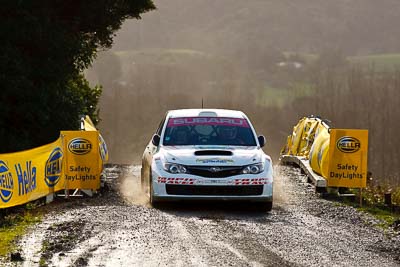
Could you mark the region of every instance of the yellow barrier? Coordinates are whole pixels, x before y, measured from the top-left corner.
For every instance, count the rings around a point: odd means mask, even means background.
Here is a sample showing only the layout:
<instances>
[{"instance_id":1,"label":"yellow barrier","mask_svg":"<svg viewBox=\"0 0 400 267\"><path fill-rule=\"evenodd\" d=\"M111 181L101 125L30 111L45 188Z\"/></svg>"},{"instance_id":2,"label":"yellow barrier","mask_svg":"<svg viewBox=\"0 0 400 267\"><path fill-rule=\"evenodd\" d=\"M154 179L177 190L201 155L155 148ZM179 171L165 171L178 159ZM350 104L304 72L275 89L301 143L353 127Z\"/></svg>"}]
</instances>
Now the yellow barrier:
<instances>
[{"instance_id":1,"label":"yellow barrier","mask_svg":"<svg viewBox=\"0 0 400 267\"><path fill-rule=\"evenodd\" d=\"M102 161L102 162L106 162L109 160L109 156L107 147L104 139L100 133L100 131L98 137L100 154ZM84 126L83 124L83 129L87 131L97 131L94 124L90 118L89 116L85 116L84 121L83 119Z\"/></svg>"},{"instance_id":2,"label":"yellow barrier","mask_svg":"<svg viewBox=\"0 0 400 267\"><path fill-rule=\"evenodd\" d=\"M292 135L288 136L287 141L285 145L281 151L281 155L285 155L306 156L308 159L312 144L314 143L315 134L318 130L321 125L325 125L327 128L326 124L323 124L321 119L313 117L303 117L293 129Z\"/></svg>"},{"instance_id":3,"label":"yellow barrier","mask_svg":"<svg viewBox=\"0 0 400 267\"><path fill-rule=\"evenodd\" d=\"M328 125L321 119L313 117L304 117L294 126L292 135L287 138L287 141L281 152L281 155L301 156L307 158L313 171L326 179L329 187L342 187L361 188L366 187L367 159L368 143L368 130L330 129Z\"/></svg>"},{"instance_id":4,"label":"yellow barrier","mask_svg":"<svg viewBox=\"0 0 400 267\"><path fill-rule=\"evenodd\" d=\"M308 157L311 149L312 144L313 145L315 133L318 128L321 124L319 120L315 119L312 119L308 118L305 122L303 132L303 136L302 136L299 148L299 155Z\"/></svg>"},{"instance_id":5,"label":"yellow barrier","mask_svg":"<svg viewBox=\"0 0 400 267\"><path fill-rule=\"evenodd\" d=\"M326 178L327 177L328 167L329 162L328 155L330 135L328 131L328 127L321 123L320 122L315 133L315 138L310 151L309 157L310 165L314 172L315 172Z\"/></svg>"},{"instance_id":6,"label":"yellow barrier","mask_svg":"<svg viewBox=\"0 0 400 267\"><path fill-rule=\"evenodd\" d=\"M306 118L304 118L299 121L299 123L293 128L293 132L291 138L291 145L289 148L289 154L292 155L297 155L300 149L301 139L302 141L303 135L304 125L306 121Z\"/></svg>"},{"instance_id":7,"label":"yellow barrier","mask_svg":"<svg viewBox=\"0 0 400 267\"><path fill-rule=\"evenodd\" d=\"M62 161L64 156L62 138L50 144L30 150L16 153L4 154L0 154L0 208L4 208L23 204L42 197L61 189L62 181Z\"/></svg>"},{"instance_id":8,"label":"yellow barrier","mask_svg":"<svg viewBox=\"0 0 400 267\"><path fill-rule=\"evenodd\" d=\"M108 152L104 141L97 131L62 131L59 139L50 144L29 150L15 153L4 154L0 154L0 209L23 204L40 198L60 190L69 189L90 189L95 190L100 187L100 176L103 164L108 158Z\"/></svg>"}]
</instances>

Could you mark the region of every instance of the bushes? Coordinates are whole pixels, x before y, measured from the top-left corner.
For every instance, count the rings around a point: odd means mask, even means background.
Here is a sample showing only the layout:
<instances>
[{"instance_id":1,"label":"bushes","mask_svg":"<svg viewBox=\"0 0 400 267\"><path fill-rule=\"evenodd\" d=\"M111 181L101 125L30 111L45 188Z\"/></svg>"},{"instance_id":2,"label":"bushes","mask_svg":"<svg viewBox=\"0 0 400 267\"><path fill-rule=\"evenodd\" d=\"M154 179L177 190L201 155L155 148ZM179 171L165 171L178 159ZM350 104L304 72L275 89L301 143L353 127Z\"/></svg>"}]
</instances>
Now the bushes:
<instances>
[{"instance_id":1,"label":"bushes","mask_svg":"<svg viewBox=\"0 0 400 267\"><path fill-rule=\"evenodd\" d=\"M97 101L102 90L98 87L91 88L80 73L91 64L96 55L97 50L111 47L115 31L119 29L124 20L130 18L140 18L140 14L155 8L151 0L129 1L109 1L105 0L89 1L79 0L75 1L49 0L39 1L27 0L25 1L7 1L2 4L0 20L0 35L2 36L0 60L0 139L2 143L0 153L10 152L30 148L48 143L56 139L60 130L76 129L78 125L78 115L83 114L90 115L96 123L98 119Z\"/></svg>"}]
</instances>

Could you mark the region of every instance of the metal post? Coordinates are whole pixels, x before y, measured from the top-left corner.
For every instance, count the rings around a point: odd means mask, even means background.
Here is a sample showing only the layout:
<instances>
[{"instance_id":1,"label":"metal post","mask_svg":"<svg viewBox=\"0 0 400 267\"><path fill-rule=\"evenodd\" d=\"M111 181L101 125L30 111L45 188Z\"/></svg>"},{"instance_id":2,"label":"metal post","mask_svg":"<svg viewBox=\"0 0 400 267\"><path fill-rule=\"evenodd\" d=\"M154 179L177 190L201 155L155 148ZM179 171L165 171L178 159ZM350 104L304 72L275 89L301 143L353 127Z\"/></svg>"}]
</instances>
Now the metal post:
<instances>
[{"instance_id":1,"label":"metal post","mask_svg":"<svg viewBox=\"0 0 400 267\"><path fill-rule=\"evenodd\" d=\"M391 207L392 205L392 197L391 193L385 193L384 196L384 202L386 206Z\"/></svg>"},{"instance_id":2,"label":"metal post","mask_svg":"<svg viewBox=\"0 0 400 267\"><path fill-rule=\"evenodd\" d=\"M362 202L362 189L361 187L359 191L361 191L359 193L360 197L359 201L361 201L359 203L361 208L363 203Z\"/></svg>"},{"instance_id":3,"label":"metal post","mask_svg":"<svg viewBox=\"0 0 400 267\"><path fill-rule=\"evenodd\" d=\"M69 180L65 179L64 184L64 198L69 198L68 181ZM68 156L65 153L62 167L65 171L67 167L68 166L67 161ZM62 141L62 145L64 153L68 150L67 149L65 146L65 135L62 134L61 137Z\"/></svg>"}]
</instances>

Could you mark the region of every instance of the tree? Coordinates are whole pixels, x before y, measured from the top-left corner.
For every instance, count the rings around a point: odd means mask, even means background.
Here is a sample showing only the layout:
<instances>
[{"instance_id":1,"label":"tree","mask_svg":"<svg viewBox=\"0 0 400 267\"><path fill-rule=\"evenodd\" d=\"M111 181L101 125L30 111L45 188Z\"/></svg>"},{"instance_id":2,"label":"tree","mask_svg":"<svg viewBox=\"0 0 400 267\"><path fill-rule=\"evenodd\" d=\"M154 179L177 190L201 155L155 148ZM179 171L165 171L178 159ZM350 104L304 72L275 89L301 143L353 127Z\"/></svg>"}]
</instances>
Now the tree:
<instances>
[{"instance_id":1,"label":"tree","mask_svg":"<svg viewBox=\"0 0 400 267\"><path fill-rule=\"evenodd\" d=\"M22 1L1 1L0 20L1 51L0 56L0 138L2 142L0 153L30 148L50 142L57 138L61 129L78 129L78 115L84 113L94 116L95 121L98 112L97 103L101 91L99 87L91 88L80 73L92 63L98 50L111 47L115 32L120 28L123 21L130 18L140 19L140 15L155 8L151 0L39 0L26 0Z\"/></svg>"}]
</instances>

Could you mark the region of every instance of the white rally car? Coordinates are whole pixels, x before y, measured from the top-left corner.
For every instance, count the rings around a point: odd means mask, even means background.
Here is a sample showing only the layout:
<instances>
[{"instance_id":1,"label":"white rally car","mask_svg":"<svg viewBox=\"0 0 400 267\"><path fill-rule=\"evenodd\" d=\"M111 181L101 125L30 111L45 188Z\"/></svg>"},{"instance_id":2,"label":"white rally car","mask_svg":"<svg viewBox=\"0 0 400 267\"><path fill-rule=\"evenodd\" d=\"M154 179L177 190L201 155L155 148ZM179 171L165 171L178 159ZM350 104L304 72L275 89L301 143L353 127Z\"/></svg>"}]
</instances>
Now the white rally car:
<instances>
[{"instance_id":1,"label":"white rally car","mask_svg":"<svg viewBox=\"0 0 400 267\"><path fill-rule=\"evenodd\" d=\"M273 171L271 158L263 152L262 148L266 142L264 136L256 136L254 128L244 113L239 111L216 109L181 109L167 112L158 129L145 149L142 160L141 179L142 189L150 194L150 201L153 206L162 201L194 199L217 200L243 200L250 201L259 208L269 211L272 207L273 185Z\"/></svg>"}]
</instances>

